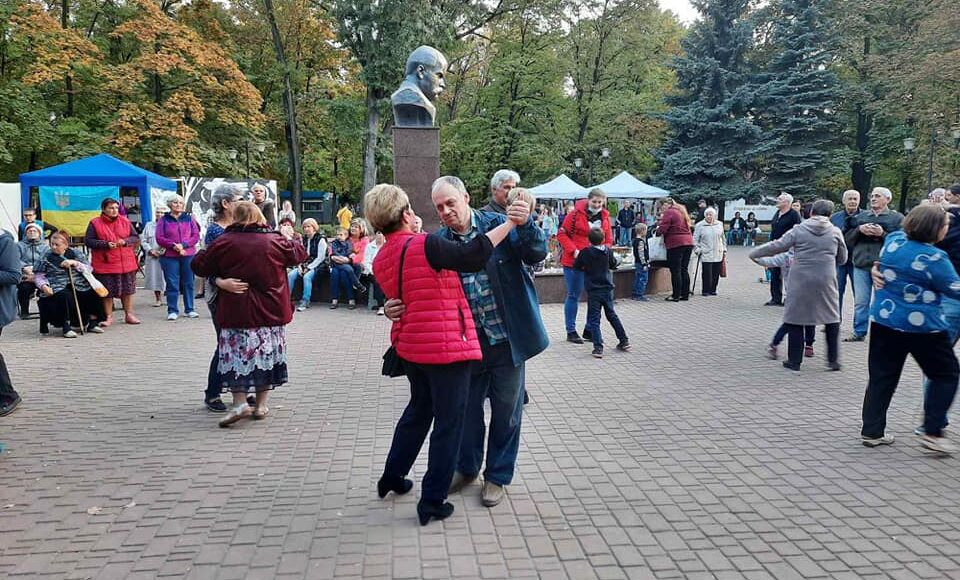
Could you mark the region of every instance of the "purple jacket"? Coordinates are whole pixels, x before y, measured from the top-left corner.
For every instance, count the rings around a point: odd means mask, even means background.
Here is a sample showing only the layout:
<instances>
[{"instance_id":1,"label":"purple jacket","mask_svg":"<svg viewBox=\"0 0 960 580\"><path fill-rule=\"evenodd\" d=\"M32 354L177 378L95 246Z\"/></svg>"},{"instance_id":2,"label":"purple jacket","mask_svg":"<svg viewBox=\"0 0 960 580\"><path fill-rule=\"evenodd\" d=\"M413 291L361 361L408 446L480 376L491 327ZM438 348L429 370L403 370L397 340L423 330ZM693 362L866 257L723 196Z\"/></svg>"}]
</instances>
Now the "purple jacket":
<instances>
[{"instance_id":1,"label":"purple jacket","mask_svg":"<svg viewBox=\"0 0 960 580\"><path fill-rule=\"evenodd\" d=\"M157 244L165 250L163 257L177 257L181 256L172 248L176 244L181 244L187 257L195 254L200 235L199 227L191 214L183 212L177 220L168 214L164 215L157 224L156 233Z\"/></svg>"}]
</instances>

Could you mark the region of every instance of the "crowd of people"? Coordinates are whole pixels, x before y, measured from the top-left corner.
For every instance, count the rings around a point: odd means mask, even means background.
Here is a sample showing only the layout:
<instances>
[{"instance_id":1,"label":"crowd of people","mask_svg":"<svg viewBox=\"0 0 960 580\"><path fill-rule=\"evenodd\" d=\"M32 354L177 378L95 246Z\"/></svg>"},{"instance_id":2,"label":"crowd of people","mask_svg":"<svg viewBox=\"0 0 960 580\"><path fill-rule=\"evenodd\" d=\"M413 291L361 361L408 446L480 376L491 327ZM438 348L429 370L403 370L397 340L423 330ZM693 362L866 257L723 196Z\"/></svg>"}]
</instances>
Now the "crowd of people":
<instances>
[{"instance_id":1,"label":"crowd of people","mask_svg":"<svg viewBox=\"0 0 960 580\"><path fill-rule=\"evenodd\" d=\"M19 245L10 234L0 235L0 300L0 327L28 314L32 298L37 295L41 333L53 325L66 337L102 332L113 323L114 299L121 300L126 324L139 324L132 301L142 249L144 287L154 293L155 306L167 305L167 319L196 318L194 278L199 276L217 337L203 400L208 410L222 414L220 426L269 416L268 393L288 381L285 325L310 306L318 280L329 278L331 309L345 301L352 310L363 297L392 322L390 337L397 363L390 374L405 374L412 396L398 423L377 489L379 495L408 493L414 486L407 476L432 425L428 466L417 511L421 524L453 514L447 497L483 476L482 503L489 508L502 502L516 466L525 392L524 364L549 345L533 280L533 268L545 260L552 241L558 246L566 291L563 312L567 342L591 344L594 358L605 356L601 315L613 326L617 351L630 352L632 343L615 307L613 274L621 265L613 246L630 247L634 258L631 298L645 302L650 270L656 264L670 271L670 302L689 301L699 280L703 297L717 296L730 245L754 246L761 228L753 212L743 218L736 212L726 229L715 208L701 202L692 217L684 204L667 197L653 205L653 223L626 203L613 219L601 189L559 212L535 204L515 171L503 169L490 178L488 205L472 210L465 184L453 175L439 178L430 193L443 228L426 234L404 190L380 184L367 193L361 218L346 203L337 214L336 239L326 240L316 219L303 219L298 233L296 213L286 204L278 211L261 186L249 202L235 185L222 185L211 197L213 217L201 242L201 229L178 195L170 196L139 235L113 198L102 201L101 215L91 221L83 238L90 260L61 231L50 234L32 209L25 210ZM804 206L786 192L778 196L767 243L754 247L749 256L769 272L771 306L783 306L782 323L766 347L769 358L779 359L779 345L787 339L786 370L799 371L805 358L813 357L817 326L824 328L827 371L841 371L839 337L844 292L851 282L855 305L848 342L861 342L870 334L868 383L863 404L862 443L871 448L895 441L885 430L885 419L907 355L913 355L926 375L924 421L916 430L923 448L940 454L954 451L943 433L960 374L953 348L960 331L960 185L954 185L903 216L889 208L892 192L879 186L869 194L869 209L861 209L859 191L845 191L838 211L829 200L812 200ZM0 416L13 411L20 402L0 356ZM582 294L587 296L586 323L577 325ZM487 399L491 414L488 431L483 414Z\"/></svg>"}]
</instances>

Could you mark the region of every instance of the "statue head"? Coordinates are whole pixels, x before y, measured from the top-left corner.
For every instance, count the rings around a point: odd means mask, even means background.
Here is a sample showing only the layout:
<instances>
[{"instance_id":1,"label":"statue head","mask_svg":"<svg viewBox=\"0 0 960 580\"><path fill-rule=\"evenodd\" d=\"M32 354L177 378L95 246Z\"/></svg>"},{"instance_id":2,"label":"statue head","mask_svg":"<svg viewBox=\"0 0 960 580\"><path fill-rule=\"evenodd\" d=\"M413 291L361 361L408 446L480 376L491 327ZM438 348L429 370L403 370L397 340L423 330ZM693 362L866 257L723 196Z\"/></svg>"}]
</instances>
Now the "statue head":
<instances>
[{"instance_id":1,"label":"statue head","mask_svg":"<svg viewBox=\"0 0 960 580\"><path fill-rule=\"evenodd\" d=\"M405 74L408 80L415 80L420 90L430 101L434 101L445 88L444 73L448 65L447 61L443 54L433 47L423 45L415 49L408 57L405 67Z\"/></svg>"}]
</instances>

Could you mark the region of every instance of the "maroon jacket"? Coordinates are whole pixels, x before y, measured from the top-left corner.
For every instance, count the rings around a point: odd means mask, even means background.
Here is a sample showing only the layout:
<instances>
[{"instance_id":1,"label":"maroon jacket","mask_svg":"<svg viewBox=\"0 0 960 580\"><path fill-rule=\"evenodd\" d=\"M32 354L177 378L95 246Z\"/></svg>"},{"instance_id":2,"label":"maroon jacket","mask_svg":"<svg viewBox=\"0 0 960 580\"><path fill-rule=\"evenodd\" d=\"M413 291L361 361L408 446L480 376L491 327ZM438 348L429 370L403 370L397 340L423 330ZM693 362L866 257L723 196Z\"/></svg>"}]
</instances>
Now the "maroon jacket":
<instances>
[{"instance_id":1,"label":"maroon jacket","mask_svg":"<svg viewBox=\"0 0 960 580\"><path fill-rule=\"evenodd\" d=\"M664 245L667 250L685 246L693 246L693 239L689 225L680 211L672 207L665 210L662 214L659 221L657 229L659 234L663 236Z\"/></svg>"},{"instance_id":2,"label":"maroon jacket","mask_svg":"<svg viewBox=\"0 0 960 580\"><path fill-rule=\"evenodd\" d=\"M286 268L296 266L306 260L306 253L301 244L287 239L279 233L268 228L231 226L205 250L198 252L191 263L191 268L196 275L203 277L237 278L249 284L248 292L237 294L220 291L217 297L216 321L221 328L249 328L279 326L289 323L293 318L286 272Z\"/></svg>"}]
</instances>

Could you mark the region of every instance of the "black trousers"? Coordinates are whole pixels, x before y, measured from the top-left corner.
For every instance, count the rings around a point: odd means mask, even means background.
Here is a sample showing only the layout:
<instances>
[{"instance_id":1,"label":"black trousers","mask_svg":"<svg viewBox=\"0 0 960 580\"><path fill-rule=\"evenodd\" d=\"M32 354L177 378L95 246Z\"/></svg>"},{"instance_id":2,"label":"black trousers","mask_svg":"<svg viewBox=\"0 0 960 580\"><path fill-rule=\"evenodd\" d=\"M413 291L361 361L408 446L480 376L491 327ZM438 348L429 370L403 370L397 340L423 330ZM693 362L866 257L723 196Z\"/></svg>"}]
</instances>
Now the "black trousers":
<instances>
[{"instance_id":1,"label":"black trousers","mask_svg":"<svg viewBox=\"0 0 960 580\"><path fill-rule=\"evenodd\" d=\"M36 287L34 282L27 282L26 281L18 283L17 293L17 297L19 309L19 315L25 319L29 314L29 306L30 300L36 293Z\"/></svg>"},{"instance_id":2,"label":"black trousers","mask_svg":"<svg viewBox=\"0 0 960 580\"><path fill-rule=\"evenodd\" d=\"M628 342L627 334L614 308L612 289L598 292L589 292L588 297L588 306L586 322L586 327L591 333L592 344L596 347L602 347L603 343L600 323L601 311L613 328L620 343Z\"/></svg>"},{"instance_id":3,"label":"black trousers","mask_svg":"<svg viewBox=\"0 0 960 580\"><path fill-rule=\"evenodd\" d=\"M722 262L701 262L702 272L702 293L715 293L717 289L720 277L721 266Z\"/></svg>"},{"instance_id":4,"label":"black trousers","mask_svg":"<svg viewBox=\"0 0 960 580\"><path fill-rule=\"evenodd\" d=\"M783 281L781 268L770 268L771 273L770 284L771 301L779 303L783 303Z\"/></svg>"},{"instance_id":5,"label":"black trousers","mask_svg":"<svg viewBox=\"0 0 960 580\"><path fill-rule=\"evenodd\" d=\"M693 246L683 246L667 250L667 262L671 273L672 295L673 298L688 298L690 291L690 285L689 264L692 253Z\"/></svg>"},{"instance_id":6,"label":"black trousers","mask_svg":"<svg viewBox=\"0 0 960 580\"><path fill-rule=\"evenodd\" d=\"M18 396L18 394L14 388L3 356L0 353L0 404L6 404L15 400ZM2 327L0 327L0 333L2 333Z\"/></svg>"},{"instance_id":7,"label":"black trousers","mask_svg":"<svg viewBox=\"0 0 960 580\"><path fill-rule=\"evenodd\" d=\"M815 326L809 326L789 324L784 323L782 327L786 327L788 339L788 361L799 366L802 362L804 346L813 344L813 338L815 334ZM839 323L825 324L825 335L827 346L827 362L837 362L839 353Z\"/></svg>"},{"instance_id":8,"label":"black trousers","mask_svg":"<svg viewBox=\"0 0 960 580\"><path fill-rule=\"evenodd\" d=\"M51 296L40 298L42 321L67 330L73 325L85 325L96 324L104 319L101 299L91 290L77 292L77 302L74 301L71 286L67 287ZM78 302L82 320L77 319L77 304Z\"/></svg>"},{"instance_id":9,"label":"black trousers","mask_svg":"<svg viewBox=\"0 0 960 580\"><path fill-rule=\"evenodd\" d=\"M924 403L924 430L926 434L937 437L942 436L942 428L946 423L946 415L956 393L960 369L948 333L910 333L898 331L876 323L871 323L868 360L869 380L864 399L862 413L863 425L861 433L864 437L875 438L883 436L885 432L887 411L899 381L907 355L912 356L928 380Z\"/></svg>"}]
</instances>

